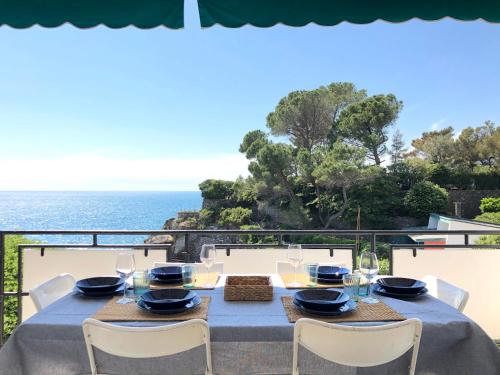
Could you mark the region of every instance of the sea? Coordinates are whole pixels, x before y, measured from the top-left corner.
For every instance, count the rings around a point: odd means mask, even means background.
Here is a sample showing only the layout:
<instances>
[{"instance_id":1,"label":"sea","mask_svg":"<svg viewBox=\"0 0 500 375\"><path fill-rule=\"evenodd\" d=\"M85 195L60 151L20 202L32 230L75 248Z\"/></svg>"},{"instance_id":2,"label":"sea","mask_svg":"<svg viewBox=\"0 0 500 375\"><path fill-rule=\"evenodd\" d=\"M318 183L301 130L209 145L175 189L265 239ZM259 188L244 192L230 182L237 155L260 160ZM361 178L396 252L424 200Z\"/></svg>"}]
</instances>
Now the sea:
<instances>
[{"instance_id":1,"label":"sea","mask_svg":"<svg viewBox=\"0 0 500 375\"><path fill-rule=\"evenodd\" d=\"M185 210L200 210L202 203L202 199L200 191L131 192L117 191L95 192L57 191L0 191L0 230L114 230L160 230L167 219L176 217L177 212ZM44 243L92 243L91 236L36 235L29 238ZM116 236L99 236L98 241L103 244L143 243L145 236Z\"/></svg>"}]
</instances>

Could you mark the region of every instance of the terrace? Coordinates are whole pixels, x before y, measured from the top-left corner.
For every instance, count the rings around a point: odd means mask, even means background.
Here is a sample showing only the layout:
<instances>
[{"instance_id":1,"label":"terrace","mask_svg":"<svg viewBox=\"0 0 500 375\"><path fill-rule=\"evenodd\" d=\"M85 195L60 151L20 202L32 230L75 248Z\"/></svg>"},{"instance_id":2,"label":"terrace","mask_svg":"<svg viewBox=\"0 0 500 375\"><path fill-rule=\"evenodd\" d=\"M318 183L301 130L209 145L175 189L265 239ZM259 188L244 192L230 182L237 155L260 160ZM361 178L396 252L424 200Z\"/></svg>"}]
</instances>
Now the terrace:
<instances>
[{"instance_id":1,"label":"terrace","mask_svg":"<svg viewBox=\"0 0 500 375\"><path fill-rule=\"evenodd\" d=\"M327 373L400 374L499 374L500 352L494 342L500 339L500 288L495 270L500 261L500 245L475 244L477 237L500 234L500 227L493 225L488 228L443 229L439 225L427 230L54 230L0 230L0 374L62 374L97 373L96 362L100 372L121 373L189 375L198 374L270 374ZM397 23L412 19L437 20L447 17L465 21L480 19L500 23L500 6L497 1L472 2L444 0L438 4L422 1L395 2L379 1L315 1L307 2L271 1L197 0L201 27L217 25L233 28L249 25L269 27L279 23L300 27L311 22L330 27L344 21L364 24L379 20ZM427 292L421 290L409 299L389 293L377 293L378 302L372 305L352 293L340 308L332 311L308 310L294 304L297 286L288 281L289 273L280 271L280 264L293 269L296 282L297 263L316 263L316 279L318 275L318 265L343 266L351 272L362 267L366 277L377 271L374 255L387 264L385 275L421 280L428 274L447 281L447 287L471 295L455 304L438 287ZM50 1L42 6L36 1L0 3L0 24L22 29L36 25L55 28L67 22L81 29L103 24L111 28L121 28L132 25L144 29L160 26L177 30L184 26L184 0L114 2L84 1L67 2ZM178 285L169 286L169 292L196 289L197 306L192 298L178 313L156 311L143 304L132 276L133 291L125 285L135 271L149 270L163 263L191 265L196 271L193 286L188 287L184 275ZM119 288L108 295L85 294L74 281L117 274L124 296L137 298L137 303L117 304ZM169 244L107 243L102 238L108 235L128 237L135 236L168 235L185 240L181 250ZM263 276L272 286L271 297L257 294L264 289L254 285L239 288L229 299L229 276ZM7 239L16 236L86 236L87 242L55 242L21 243L7 251ZM312 282L300 271L306 281L299 289L337 293L326 301L331 304L348 294L349 284ZM208 261L189 240L200 235L217 249ZM303 243L299 259L289 256L291 244L301 244L304 237L313 235L332 240L318 243ZM370 263L361 267L359 241L369 244ZM135 264L130 269L117 267L117 259L125 252ZM146 273L147 289L159 287L150 273ZM37 290L50 301L36 306ZM55 286L62 273L70 286ZM206 273L196 269L201 260L207 267ZM400 242L401 238L412 238L422 243ZM379 243L385 243L389 251L382 254Z\"/></svg>"},{"instance_id":2,"label":"terrace","mask_svg":"<svg viewBox=\"0 0 500 375\"><path fill-rule=\"evenodd\" d=\"M163 235L168 234L184 238L187 245L191 236L217 237L221 235L234 239L232 243L217 244L216 261L224 264L224 274L251 274L272 275L276 274L276 263L286 261L286 244L292 239L300 244L300 236L314 235L331 236L346 241L333 244L304 244L304 262L313 261L323 264L342 264L351 269L359 268L359 256L356 245L348 239L368 239L372 251L376 251L377 243L381 241L390 243L389 269L391 275L421 279L424 275L432 274L470 292L470 298L464 311L473 326L477 323L492 339L500 339L500 323L497 318L500 301L495 296L500 295L499 287L493 272L482 272L480 284L471 274L471 270L486 270L500 261L500 245L477 245L468 241L475 236L500 234L500 228L488 230L407 231L393 230L377 231L301 230L261 230L147 231L0 231L0 260L5 268L4 240L7 235L88 235L89 243L59 244L42 243L32 244L21 244L17 247L19 271L17 275L17 290L6 290L4 277L0 278L1 302L0 307L2 327L4 323L6 301L17 300L17 315L23 323L25 329L33 329L44 313L37 314L28 292L41 283L59 274L70 273L77 279L103 275L114 274L115 261L117 254L127 251L134 252L137 270L151 268L156 262L199 262L199 249L185 249L176 255L170 245L154 244L102 244L100 238L107 235L133 236L142 235ZM391 243L395 238L416 235L444 234L454 239L453 244L428 245ZM250 236L272 236L275 240L269 243L245 244L239 239ZM279 276L275 275L273 280L275 284L274 305L282 290L286 291ZM230 373L235 369L215 360L220 373ZM22 330L6 341L21 340L17 345L25 345ZM225 289L221 278L214 292L205 292L213 297ZM268 302L254 302L263 309L261 315L276 307L266 306ZM218 340L224 341L214 331L213 339L215 348ZM52 349L42 349L39 355L50 355ZM239 372L248 363L240 358ZM421 356L426 357L425 350L425 339L421 348ZM240 346L254 339L241 338ZM238 335L239 328L234 327L234 335ZM424 312L417 315L423 318L426 327ZM53 358L45 365L53 366ZM8 362L4 354L2 362ZM8 346L10 352L14 345ZM271 337L265 340L275 340Z\"/></svg>"}]
</instances>

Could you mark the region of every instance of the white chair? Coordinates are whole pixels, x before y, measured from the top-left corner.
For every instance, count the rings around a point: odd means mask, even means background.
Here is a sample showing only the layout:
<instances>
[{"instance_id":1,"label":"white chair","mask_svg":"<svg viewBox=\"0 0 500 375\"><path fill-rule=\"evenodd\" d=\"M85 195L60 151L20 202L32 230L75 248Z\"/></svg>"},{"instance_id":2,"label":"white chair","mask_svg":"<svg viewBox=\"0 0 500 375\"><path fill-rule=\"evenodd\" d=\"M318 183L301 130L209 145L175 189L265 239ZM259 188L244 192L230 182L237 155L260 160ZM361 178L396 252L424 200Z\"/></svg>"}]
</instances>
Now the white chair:
<instances>
[{"instance_id":1,"label":"white chair","mask_svg":"<svg viewBox=\"0 0 500 375\"><path fill-rule=\"evenodd\" d=\"M37 311L39 311L72 291L75 285L75 278L70 274L66 273L58 276L45 282L30 290L29 293L36 307Z\"/></svg>"},{"instance_id":2,"label":"white chair","mask_svg":"<svg viewBox=\"0 0 500 375\"><path fill-rule=\"evenodd\" d=\"M469 298L469 294L467 291L449 283L432 275L426 275L422 280L427 284L426 286L429 294L439 299L449 305L457 309L458 311L463 312Z\"/></svg>"},{"instance_id":3,"label":"white chair","mask_svg":"<svg viewBox=\"0 0 500 375\"><path fill-rule=\"evenodd\" d=\"M293 375L299 375L298 352L299 344L308 350L325 359L343 365L357 367L368 367L380 365L391 361L401 356L413 347L413 351L409 371L410 375L414 375L422 328L422 322L418 319L411 319L400 322L378 326L346 326L322 322L311 319L303 318L296 322L294 330L293 357Z\"/></svg>"},{"instance_id":4,"label":"white chair","mask_svg":"<svg viewBox=\"0 0 500 375\"><path fill-rule=\"evenodd\" d=\"M212 369L209 326L205 320L195 319L167 326L147 327L134 327L118 326L92 319L86 319L83 323L83 329L92 375L98 375L93 346L111 355L129 358L152 358L172 355L189 350L202 345L206 346L206 375L212 375Z\"/></svg>"}]
</instances>

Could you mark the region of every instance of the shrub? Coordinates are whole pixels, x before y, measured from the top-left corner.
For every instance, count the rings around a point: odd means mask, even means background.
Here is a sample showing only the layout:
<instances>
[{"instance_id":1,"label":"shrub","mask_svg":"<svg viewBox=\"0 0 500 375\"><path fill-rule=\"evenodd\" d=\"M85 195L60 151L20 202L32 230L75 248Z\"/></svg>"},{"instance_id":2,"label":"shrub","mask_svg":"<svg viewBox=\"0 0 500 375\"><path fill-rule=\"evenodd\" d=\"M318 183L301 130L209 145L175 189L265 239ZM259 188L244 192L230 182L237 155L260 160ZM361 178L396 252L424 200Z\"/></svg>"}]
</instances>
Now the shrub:
<instances>
[{"instance_id":1,"label":"shrub","mask_svg":"<svg viewBox=\"0 0 500 375\"><path fill-rule=\"evenodd\" d=\"M240 228L242 225L249 224L252 213L251 209L240 207L233 208L226 208L221 211L219 216L218 225L225 228Z\"/></svg>"},{"instance_id":2,"label":"shrub","mask_svg":"<svg viewBox=\"0 0 500 375\"><path fill-rule=\"evenodd\" d=\"M475 217L475 221L476 220L484 222L496 224L500 224L500 212L486 212Z\"/></svg>"},{"instance_id":3,"label":"shrub","mask_svg":"<svg viewBox=\"0 0 500 375\"><path fill-rule=\"evenodd\" d=\"M214 223L216 217L216 213L212 210L208 209L201 209L199 212L199 220L200 228L203 229L210 225Z\"/></svg>"},{"instance_id":4,"label":"shrub","mask_svg":"<svg viewBox=\"0 0 500 375\"><path fill-rule=\"evenodd\" d=\"M477 216L476 216L475 220L490 223L496 224L500 224L500 212L486 212L482 214ZM487 235L485 236L481 236L476 242L476 244L483 244L500 245L500 235ZM480 201L482 205L484 199Z\"/></svg>"},{"instance_id":5,"label":"shrub","mask_svg":"<svg viewBox=\"0 0 500 375\"><path fill-rule=\"evenodd\" d=\"M495 198L491 197L492 198L485 198L481 199L480 208L481 212L484 213L491 213L500 212L500 197Z\"/></svg>"},{"instance_id":6,"label":"shrub","mask_svg":"<svg viewBox=\"0 0 500 375\"><path fill-rule=\"evenodd\" d=\"M476 166L473 171L472 176L474 183L475 189L497 189L500 185L500 170L498 167L480 166Z\"/></svg>"},{"instance_id":7,"label":"shrub","mask_svg":"<svg viewBox=\"0 0 500 375\"><path fill-rule=\"evenodd\" d=\"M408 190L418 182L426 180L431 176L432 164L419 158L409 158L393 164L388 167L389 174L393 176L399 187L403 190Z\"/></svg>"},{"instance_id":8,"label":"shrub","mask_svg":"<svg viewBox=\"0 0 500 375\"><path fill-rule=\"evenodd\" d=\"M203 198L208 199L230 199L233 193L233 188L232 190L233 182L231 181L219 180L213 179L209 179L200 183L199 186Z\"/></svg>"},{"instance_id":9,"label":"shrub","mask_svg":"<svg viewBox=\"0 0 500 375\"><path fill-rule=\"evenodd\" d=\"M410 215L419 218L425 218L431 213L435 212L437 213L446 211L447 205L447 199L448 195L446 190L429 181L424 181L413 186L406 194L404 198L404 203Z\"/></svg>"},{"instance_id":10,"label":"shrub","mask_svg":"<svg viewBox=\"0 0 500 375\"><path fill-rule=\"evenodd\" d=\"M244 243L253 244L273 244L277 243L277 239L274 236L270 235L257 235L249 234L251 235L246 235L241 237L241 239ZM260 230L263 228L259 225L242 225L239 229L246 230Z\"/></svg>"},{"instance_id":11,"label":"shrub","mask_svg":"<svg viewBox=\"0 0 500 375\"><path fill-rule=\"evenodd\" d=\"M16 292L18 287L17 277L18 269L18 257L17 246L20 244L34 243L25 237L18 235L9 235L5 237L5 291ZM17 299L14 297L9 297L5 299L4 335L8 337L18 323L17 310Z\"/></svg>"}]
</instances>

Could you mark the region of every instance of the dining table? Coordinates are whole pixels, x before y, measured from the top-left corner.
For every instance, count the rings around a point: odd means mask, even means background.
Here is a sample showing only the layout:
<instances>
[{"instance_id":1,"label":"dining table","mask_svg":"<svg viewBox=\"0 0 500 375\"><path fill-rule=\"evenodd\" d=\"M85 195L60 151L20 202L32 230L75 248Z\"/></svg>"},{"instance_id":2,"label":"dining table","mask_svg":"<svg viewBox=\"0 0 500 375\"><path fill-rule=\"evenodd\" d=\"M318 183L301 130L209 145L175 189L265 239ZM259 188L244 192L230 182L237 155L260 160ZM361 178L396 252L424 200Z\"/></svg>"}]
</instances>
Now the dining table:
<instances>
[{"instance_id":1,"label":"dining table","mask_svg":"<svg viewBox=\"0 0 500 375\"><path fill-rule=\"evenodd\" d=\"M275 273L272 277L274 295L272 301L224 301L224 286L226 275L221 275L214 289L195 291L201 296L211 296L207 318L210 328L213 374L228 375L265 374L292 374L293 323L289 322L281 300L281 296L292 296L297 290L286 289L280 276ZM101 299L83 298L75 293L70 293L34 315L18 326L0 350L0 375L68 375L91 373L82 330L82 322L93 315L108 302L108 298ZM418 318L424 323L416 369L416 374L423 375L500 375L500 351L492 339L472 320L452 307L429 295L425 295L413 300L402 300L381 296L376 297L406 318ZM94 349L100 372L108 374L186 375L205 374L205 352L203 347L198 347L185 352L166 357L143 359L131 359L112 356ZM353 368L332 363L301 347L299 351L299 362L302 374L375 374L380 375L407 374L410 358L410 352L387 364L368 368ZM116 322L116 324L132 326L148 326L169 324L173 322L142 321L138 322ZM388 322L350 322L349 325L380 325ZM367 355L360 350L359 356Z\"/></svg>"}]
</instances>

